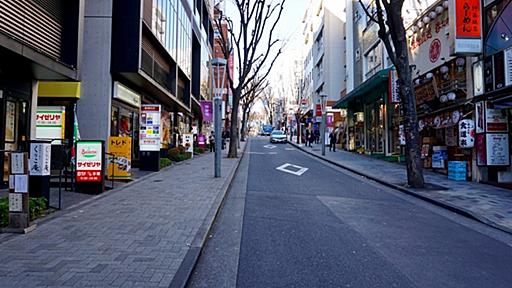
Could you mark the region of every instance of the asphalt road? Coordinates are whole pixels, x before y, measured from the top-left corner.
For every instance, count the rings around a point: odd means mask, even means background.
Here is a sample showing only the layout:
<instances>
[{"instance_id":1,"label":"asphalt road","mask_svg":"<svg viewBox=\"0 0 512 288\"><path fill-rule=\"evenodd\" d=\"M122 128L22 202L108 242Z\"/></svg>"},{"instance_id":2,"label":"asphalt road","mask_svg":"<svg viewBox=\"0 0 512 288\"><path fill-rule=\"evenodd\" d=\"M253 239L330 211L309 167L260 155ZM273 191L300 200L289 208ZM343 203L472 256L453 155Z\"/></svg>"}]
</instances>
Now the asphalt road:
<instances>
[{"instance_id":1,"label":"asphalt road","mask_svg":"<svg viewBox=\"0 0 512 288\"><path fill-rule=\"evenodd\" d=\"M512 237L505 233L377 184L324 163L285 144L268 146L268 138L253 138L235 182L213 229L211 237L189 283L190 287L450 287L512 287ZM275 169L286 164L297 165L284 168L296 174Z\"/></svg>"}]
</instances>

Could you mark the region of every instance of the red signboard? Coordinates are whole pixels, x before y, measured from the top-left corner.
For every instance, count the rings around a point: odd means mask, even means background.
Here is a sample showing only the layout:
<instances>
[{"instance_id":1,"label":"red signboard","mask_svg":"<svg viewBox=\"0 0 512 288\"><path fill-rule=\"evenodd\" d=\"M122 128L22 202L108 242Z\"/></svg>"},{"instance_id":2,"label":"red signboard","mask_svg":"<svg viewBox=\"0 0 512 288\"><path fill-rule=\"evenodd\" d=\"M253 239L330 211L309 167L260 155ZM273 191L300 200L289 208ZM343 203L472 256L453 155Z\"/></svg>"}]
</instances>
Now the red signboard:
<instances>
[{"instance_id":1,"label":"red signboard","mask_svg":"<svg viewBox=\"0 0 512 288\"><path fill-rule=\"evenodd\" d=\"M480 7L480 0L455 0L456 14L456 38L481 38Z\"/></svg>"},{"instance_id":2,"label":"red signboard","mask_svg":"<svg viewBox=\"0 0 512 288\"><path fill-rule=\"evenodd\" d=\"M316 116L322 116L322 113L321 104L316 104L315 115Z\"/></svg>"}]
</instances>

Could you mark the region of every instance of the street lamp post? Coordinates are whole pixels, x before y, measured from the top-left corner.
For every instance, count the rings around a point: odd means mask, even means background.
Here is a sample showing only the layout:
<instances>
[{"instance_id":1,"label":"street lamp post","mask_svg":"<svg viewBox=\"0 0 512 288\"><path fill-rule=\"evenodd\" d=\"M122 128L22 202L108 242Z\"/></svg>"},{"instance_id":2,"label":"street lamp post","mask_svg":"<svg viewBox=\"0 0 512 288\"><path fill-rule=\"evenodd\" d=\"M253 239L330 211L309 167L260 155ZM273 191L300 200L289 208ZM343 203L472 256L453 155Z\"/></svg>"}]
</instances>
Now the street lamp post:
<instances>
[{"instance_id":1,"label":"street lamp post","mask_svg":"<svg viewBox=\"0 0 512 288\"><path fill-rule=\"evenodd\" d=\"M322 93L320 94L321 100L322 118L321 125L321 140L322 156L325 156L325 142L326 122L326 101L327 95L326 93Z\"/></svg>"},{"instance_id":2,"label":"street lamp post","mask_svg":"<svg viewBox=\"0 0 512 288\"><path fill-rule=\"evenodd\" d=\"M222 114L221 116L222 97L224 89L225 82L226 66L227 62L226 59L220 58L213 58L210 62L210 68L216 67L216 74L217 75L213 74L213 69L211 69L212 77L212 82L214 101L214 126L215 140L214 171L214 175L216 178L221 177L221 148L222 150L221 141L222 141L221 134L221 122ZM220 68L224 66L223 72L221 77ZM218 85L221 83L220 87ZM217 81L215 78L216 75Z\"/></svg>"}]
</instances>

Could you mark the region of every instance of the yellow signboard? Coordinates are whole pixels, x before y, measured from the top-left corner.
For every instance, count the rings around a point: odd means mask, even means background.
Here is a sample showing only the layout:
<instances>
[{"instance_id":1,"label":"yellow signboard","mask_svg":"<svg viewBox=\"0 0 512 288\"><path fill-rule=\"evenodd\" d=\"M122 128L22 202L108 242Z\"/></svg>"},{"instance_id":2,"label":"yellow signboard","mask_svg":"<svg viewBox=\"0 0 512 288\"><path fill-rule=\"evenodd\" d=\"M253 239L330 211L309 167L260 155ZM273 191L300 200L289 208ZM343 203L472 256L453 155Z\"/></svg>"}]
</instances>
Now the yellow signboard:
<instances>
[{"instance_id":1,"label":"yellow signboard","mask_svg":"<svg viewBox=\"0 0 512 288\"><path fill-rule=\"evenodd\" d=\"M131 179L131 151L132 141L131 137L121 137L112 136L109 137L108 154L108 160L107 179Z\"/></svg>"}]
</instances>

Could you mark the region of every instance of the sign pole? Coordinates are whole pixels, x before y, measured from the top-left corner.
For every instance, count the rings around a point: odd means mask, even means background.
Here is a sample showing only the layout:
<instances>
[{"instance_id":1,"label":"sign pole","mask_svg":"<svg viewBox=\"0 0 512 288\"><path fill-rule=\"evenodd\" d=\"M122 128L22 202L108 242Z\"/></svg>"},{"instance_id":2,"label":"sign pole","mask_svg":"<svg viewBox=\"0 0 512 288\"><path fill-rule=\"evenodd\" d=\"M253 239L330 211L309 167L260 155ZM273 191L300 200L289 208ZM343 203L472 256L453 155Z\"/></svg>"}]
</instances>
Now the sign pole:
<instances>
[{"instance_id":1,"label":"sign pole","mask_svg":"<svg viewBox=\"0 0 512 288\"><path fill-rule=\"evenodd\" d=\"M3 232L12 233L27 233L35 229L36 225L31 225L29 215L29 199L28 188L29 184L28 177L28 153L25 152L21 153L16 153L14 152L10 154L10 165L9 169L10 173L9 180L9 223L7 228L3 229Z\"/></svg>"},{"instance_id":2,"label":"sign pole","mask_svg":"<svg viewBox=\"0 0 512 288\"><path fill-rule=\"evenodd\" d=\"M321 130L321 140L322 156L325 156L325 141L326 121L326 103L325 103L327 96L327 94L322 94L320 95L321 99L321 111L322 115Z\"/></svg>"}]
</instances>

